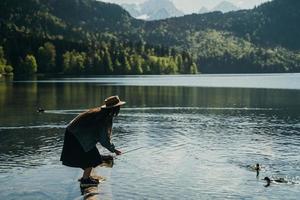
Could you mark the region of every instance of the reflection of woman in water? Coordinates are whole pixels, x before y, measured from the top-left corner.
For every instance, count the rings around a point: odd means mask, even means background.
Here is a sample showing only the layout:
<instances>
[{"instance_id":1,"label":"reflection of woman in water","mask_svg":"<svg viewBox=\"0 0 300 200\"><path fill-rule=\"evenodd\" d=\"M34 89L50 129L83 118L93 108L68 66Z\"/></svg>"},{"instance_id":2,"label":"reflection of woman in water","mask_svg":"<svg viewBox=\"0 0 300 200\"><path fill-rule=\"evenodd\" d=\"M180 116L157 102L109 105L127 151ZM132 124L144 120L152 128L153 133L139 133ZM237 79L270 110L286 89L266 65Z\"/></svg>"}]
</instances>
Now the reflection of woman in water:
<instances>
[{"instance_id":1,"label":"reflection of woman in water","mask_svg":"<svg viewBox=\"0 0 300 200\"><path fill-rule=\"evenodd\" d=\"M66 129L63 148L60 161L62 161L63 165L80 168L84 170L82 178L80 180L82 186L86 186L97 185L99 181L91 177L92 169L98 166L103 162L103 158L100 154L96 146L98 142L104 147L117 155L121 155L121 152L115 148L114 144L111 143L112 126L113 118L117 116L119 112L121 104L122 105L126 103L121 101L118 96L113 96L105 99L105 105L98 108L91 109L79 115L74 119L70 122Z\"/></svg>"}]
</instances>

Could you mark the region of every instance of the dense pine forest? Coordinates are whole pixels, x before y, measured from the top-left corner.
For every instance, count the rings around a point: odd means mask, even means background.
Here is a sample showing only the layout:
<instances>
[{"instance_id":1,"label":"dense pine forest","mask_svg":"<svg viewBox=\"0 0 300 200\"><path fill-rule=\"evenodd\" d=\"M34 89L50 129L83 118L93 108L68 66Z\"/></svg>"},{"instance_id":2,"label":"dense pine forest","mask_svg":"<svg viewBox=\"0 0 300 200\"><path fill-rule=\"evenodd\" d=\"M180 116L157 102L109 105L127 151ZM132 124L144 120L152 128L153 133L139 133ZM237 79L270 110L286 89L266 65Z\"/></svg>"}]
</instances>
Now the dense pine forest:
<instances>
[{"instance_id":1,"label":"dense pine forest","mask_svg":"<svg viewBox=\"0 0 300 200\"><path fill-rule=\"evenodd\" d=\"M91 0L1 0L0 5L0 74L30 75L35 73L80 75L85 74L96 75L119 74L141 74L214 73L239 73L300 72L300 28L298 24L300 17L300 2L296 0L274 0L253 9L226 13L215 12L204 14L194 14L176 18L148 22L132 18L127 12L117 5Z\"/></svg>"}]
</instances>

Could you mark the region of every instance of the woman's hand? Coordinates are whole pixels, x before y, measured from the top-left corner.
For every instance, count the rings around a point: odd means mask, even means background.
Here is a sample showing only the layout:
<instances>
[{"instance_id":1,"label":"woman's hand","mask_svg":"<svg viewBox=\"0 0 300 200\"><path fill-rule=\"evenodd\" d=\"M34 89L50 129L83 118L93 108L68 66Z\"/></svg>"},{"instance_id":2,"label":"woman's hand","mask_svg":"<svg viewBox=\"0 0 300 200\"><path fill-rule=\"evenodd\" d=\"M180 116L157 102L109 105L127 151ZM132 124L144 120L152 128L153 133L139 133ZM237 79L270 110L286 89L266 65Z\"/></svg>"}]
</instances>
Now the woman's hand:
<instances>
[{"instance_id":1,"label":"woman's hand","mask_svg":"<svg viewBox=\"0 0 300 200\"><path fill-rule=\"evenodd\" d=\"M114 150L116 151L114 151L116 155L121 155L122 153L122 152L116 149Z\"/></svg>"}]
</instances>

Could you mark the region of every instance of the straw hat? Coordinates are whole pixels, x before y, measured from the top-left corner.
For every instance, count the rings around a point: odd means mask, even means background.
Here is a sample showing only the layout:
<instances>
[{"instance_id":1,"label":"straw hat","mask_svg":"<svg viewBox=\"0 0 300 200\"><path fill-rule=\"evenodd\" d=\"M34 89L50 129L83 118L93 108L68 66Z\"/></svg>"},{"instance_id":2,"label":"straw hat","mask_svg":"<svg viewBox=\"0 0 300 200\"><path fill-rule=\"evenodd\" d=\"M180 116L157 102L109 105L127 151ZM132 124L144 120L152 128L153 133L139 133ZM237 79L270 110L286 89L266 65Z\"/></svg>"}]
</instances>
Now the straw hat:
<instances>
[{"instance_id":1,"label":"straw hat","mask_svg":"<svg viewBox=\"0 0 300 200\"><path fill-rule=\"evenodd\" d=\"M117 96L110 96L112 97L107 97L109 98L105 99L105 104L100 107L102 108L111 108L119 106L124 105L126 102L119 100L121 99Z\"/></svg>"}]
</instances>

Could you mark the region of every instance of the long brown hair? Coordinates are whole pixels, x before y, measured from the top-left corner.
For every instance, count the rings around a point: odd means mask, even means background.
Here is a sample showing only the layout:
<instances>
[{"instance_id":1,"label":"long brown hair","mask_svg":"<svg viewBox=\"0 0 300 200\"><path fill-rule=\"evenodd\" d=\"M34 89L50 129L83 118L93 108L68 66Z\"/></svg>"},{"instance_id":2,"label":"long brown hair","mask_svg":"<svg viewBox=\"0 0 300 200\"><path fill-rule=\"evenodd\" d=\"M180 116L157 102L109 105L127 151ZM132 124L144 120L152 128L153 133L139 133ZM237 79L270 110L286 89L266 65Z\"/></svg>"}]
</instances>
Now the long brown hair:
<instances>
[{"instance_id":1,"label":"long brown hair","mask_svg":"<svg viewBox=\"0 0 300 200\"><path fill-rule=\"evenodd\" d=\"M111 108L112 110L111 109L112 116L116 117L117 116L118 116L120 110L120 106L118 106Z\"/></svg>"},{"instance_id":2,"label":"long brown hair","mask_svg":"<svg viewBox=\"0 0 300 200\"><path fill-rule=\"evenodd\" d=\"M118 116L120 110L120 106L116 106L116 107L107 108L103 108L101 109L105 110L108 116L114 117Z\"/></svg>"}]
</instances>

